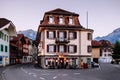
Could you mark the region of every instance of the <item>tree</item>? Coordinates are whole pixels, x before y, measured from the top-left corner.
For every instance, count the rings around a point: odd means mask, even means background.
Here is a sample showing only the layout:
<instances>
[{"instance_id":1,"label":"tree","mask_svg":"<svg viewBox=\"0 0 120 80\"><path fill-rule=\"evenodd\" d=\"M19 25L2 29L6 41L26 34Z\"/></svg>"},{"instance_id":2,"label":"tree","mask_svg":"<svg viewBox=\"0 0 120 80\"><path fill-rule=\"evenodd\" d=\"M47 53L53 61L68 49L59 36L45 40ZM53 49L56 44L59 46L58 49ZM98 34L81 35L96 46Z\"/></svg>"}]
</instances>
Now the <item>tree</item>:
<instances>
[{"instance_id":1,"label":"tree","mask_svg":"<svg viewBox=\"0 0 120 80\"><path fill-rule=\"evenodd\" d=\"M116 61L117 65L119 63L120 55L120 42L118 41L116 41L113 49L112 58Z\"/></svg>"}]
</instances>

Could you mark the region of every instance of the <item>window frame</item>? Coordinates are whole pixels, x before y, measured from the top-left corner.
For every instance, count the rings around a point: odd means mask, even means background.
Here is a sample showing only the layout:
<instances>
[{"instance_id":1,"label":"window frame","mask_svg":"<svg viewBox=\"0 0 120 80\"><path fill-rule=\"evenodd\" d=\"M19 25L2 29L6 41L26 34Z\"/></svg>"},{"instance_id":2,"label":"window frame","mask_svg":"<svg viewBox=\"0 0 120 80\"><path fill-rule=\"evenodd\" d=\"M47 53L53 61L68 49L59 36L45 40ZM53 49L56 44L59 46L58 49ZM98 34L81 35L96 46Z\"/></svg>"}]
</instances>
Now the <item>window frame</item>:
<instances>
[{"instance_id":1,"label":"window frame","mask_svg":"<svg viewBox=\"0 0 120 80\"><path fill-rule=\"evenodd\" d=\"M49 17L49 24L53 24L54 22L54 18L51 14Z\"/></svg>"},{"instance_id":2,"label":"window frame","mask_svg":"<svg viewBox=\"0 0 120 80\"><path fill-rule=\"evenodd\" d=\"M92 52L92 47L93 46L89 45L87 47L87 52L90 53Z\"/></svg>"},{"instance_id":3,"label":"window frame","mask_svg":"<svg viewBox=\"0 0 120 80\"><path fill-rule=\"evenodd\" d=\"M54 31L47 31L47 38L50 39L54 39L56 34L56 32ZM49 33L52 32L52 34Z\"/></svg>"},{"instance_id":4,"label":"window frame","mask_svg":"<svg viewBox=\"0 0 120 80\"><path fill-rule=\"evenodd\" d=\"M77 51L77 45L68 45L68 52L71 53L76 53ZM72 47L73 49L73 50L69 48ZM72 51L71 52L71 50L72 50Z\"/></svg>"},{"instance_id":5,"label":"window frame","mask_svg":"<svg viewBox=\"0 0 120 80\"><path fill-rule=\"evenodd\" d=\"M73 25L74 23L74 19L71 15L69 18L69 25Z\"/></svg>"},{"instance_id":6,"label":"window frame","mask_svg":"<svg viewBox=\"0 0 120 80\"><path fill-rule=\"evenodd\" d=\"M47 47L47 52L50 53L55 53L56 51L56 45L54 44L48 44ZM52 49L51 50L51 48L52 48Z\"/></svg>"},{"instance_id":7,"label":"window frame","mask_svg":"<svg viewBox=\"0 0 120 80\"><path fill-rule=\"evenodd\" d=\"M73 31L70 31L69 34L69 39L72 40L77 39L77 32ZM72 34L72 38L71 36Z\"/></svg>"},{"instance_id":8,"label":"window frame","mask_svg":"<svg viewBox=\"0 0 120 80\"><path fill-rule=\"evenodd\" d=\"M64 18L65 17L61 16L59 18L59 24L64 24Z\"/></svg>"}]
</instances>

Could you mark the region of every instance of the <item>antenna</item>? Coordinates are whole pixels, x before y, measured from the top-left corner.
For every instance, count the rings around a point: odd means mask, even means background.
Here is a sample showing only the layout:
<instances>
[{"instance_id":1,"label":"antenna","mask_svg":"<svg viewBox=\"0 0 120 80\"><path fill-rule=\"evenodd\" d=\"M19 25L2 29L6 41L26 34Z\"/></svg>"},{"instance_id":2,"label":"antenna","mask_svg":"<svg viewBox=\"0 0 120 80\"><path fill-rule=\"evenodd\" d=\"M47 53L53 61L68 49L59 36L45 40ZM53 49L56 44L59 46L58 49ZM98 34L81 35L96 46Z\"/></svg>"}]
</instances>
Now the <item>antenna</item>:
<instances>
[{"instance_id":1,"label":"antenna","mask_svg":"<svg viewBox=\"0 0 120 80\"><path fill-rule=\"evenodd\" d=\"M86 26L88 30L88 10L86 13Z\"/></svg>"}]
</instances>

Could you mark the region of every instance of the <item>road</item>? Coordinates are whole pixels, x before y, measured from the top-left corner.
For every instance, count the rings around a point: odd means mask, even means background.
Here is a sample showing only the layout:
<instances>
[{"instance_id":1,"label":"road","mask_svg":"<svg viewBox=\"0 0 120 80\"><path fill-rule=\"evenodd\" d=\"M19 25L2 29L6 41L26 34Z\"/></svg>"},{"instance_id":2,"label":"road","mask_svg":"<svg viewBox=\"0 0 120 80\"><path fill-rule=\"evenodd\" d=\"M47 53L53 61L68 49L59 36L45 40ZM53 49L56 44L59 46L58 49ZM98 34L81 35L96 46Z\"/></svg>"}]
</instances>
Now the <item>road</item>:
<instances>
[{"instance_id":1,"label":"road","mask_svg":"<svg viewBox=\"0 0 120 80\"><path fill-rule=\"evenodd\" d=\"M4 74L3 79L4 80L120 80L120 65L107 64L103 64L99 65L101 66L100 68L88 69L38 69L34 68L34 66L30 64L25 64L27 65L18 65L6 68L4 71L3 76Z\"/></svg>"}]
</instances>

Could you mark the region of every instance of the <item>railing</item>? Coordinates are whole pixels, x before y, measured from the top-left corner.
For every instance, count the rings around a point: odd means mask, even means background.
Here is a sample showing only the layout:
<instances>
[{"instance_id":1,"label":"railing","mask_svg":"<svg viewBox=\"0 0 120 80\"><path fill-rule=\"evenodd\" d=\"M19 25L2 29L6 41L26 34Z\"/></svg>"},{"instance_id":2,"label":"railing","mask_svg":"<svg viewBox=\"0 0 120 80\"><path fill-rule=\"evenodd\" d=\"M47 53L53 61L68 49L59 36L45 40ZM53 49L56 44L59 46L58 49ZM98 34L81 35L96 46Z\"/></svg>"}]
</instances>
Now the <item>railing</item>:
<instances>
[{"instance_id":1,"label":"railing","mask_svg":"<svg viewBox=\"0 0 120 80\"><path fill-rule=\"evenodd\" d=\"M62 43L66 44L70 42L68 38L56 38L55 42L58 43Z\"/></svg>"}]
</instances>

